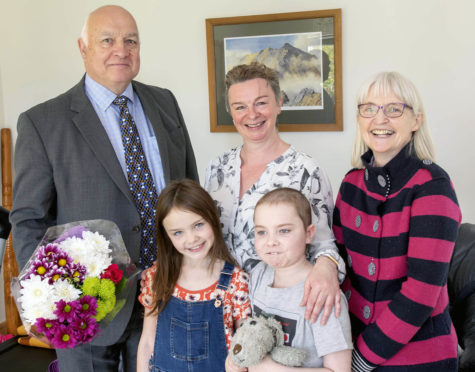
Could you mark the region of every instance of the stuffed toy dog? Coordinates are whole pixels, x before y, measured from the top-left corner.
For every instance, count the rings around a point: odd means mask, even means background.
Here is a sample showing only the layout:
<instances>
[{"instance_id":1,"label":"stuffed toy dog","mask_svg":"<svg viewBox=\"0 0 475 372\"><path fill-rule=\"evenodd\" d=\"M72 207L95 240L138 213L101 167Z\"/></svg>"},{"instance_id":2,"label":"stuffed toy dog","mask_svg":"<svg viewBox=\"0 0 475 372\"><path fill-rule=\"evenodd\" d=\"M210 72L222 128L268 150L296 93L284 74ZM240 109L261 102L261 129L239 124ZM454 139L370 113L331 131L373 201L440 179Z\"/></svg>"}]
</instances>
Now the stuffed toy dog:
<instances>
[{"instance_id":1,"label":"stuffed toy dog","mask_svg":"<svg viewBox=\"0 0 475 372\"><path fill-rule=\"evenodd\" d=\"M237 330L232 339L230 351L231 360L237 365L241 367L247 367L258 364L269 352L272 359L281 364L292 367L296 367L301 366L306 357L306 351L288 346L284 346L284 334L281 324L275 318L257 317L247 318Z\"/></svg>"}]
</instances>

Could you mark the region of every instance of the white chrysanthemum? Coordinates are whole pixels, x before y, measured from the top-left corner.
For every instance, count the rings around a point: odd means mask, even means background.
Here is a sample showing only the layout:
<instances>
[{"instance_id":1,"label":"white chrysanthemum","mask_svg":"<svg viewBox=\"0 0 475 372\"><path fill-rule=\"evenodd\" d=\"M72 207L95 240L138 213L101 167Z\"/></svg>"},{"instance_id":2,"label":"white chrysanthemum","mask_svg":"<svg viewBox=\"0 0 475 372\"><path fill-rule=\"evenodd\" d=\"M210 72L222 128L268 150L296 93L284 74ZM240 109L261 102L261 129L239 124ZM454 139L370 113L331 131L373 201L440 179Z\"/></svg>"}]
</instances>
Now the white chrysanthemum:
<instances>
[{"instance_id":1,"label":"white chrysanthemum","mask_svg":"<svg viewBox=\"0 0 475 372\"><path fill-rule=\"evenodd\" d=\"M36 322L37 318L41 318L52 319L51 316L52 314L56 319L56 316L49 311L48 312L48 308L43 305L45 304L35 304L29 306L25 308L22 314L23 317L28 323L33 324Z\"/></svg>"},{"instance_id":2,"label":"white chrysanthemum","mask_svg":"<svg viewBox=\"0 0 475 372\"><path fill-rule=\"evenodd\" d=\"M112 260L110 253L112 252L109 246L109 241L102 235L96 232L84 231L82 234L82 238L72 237L67 239L60 243L60 248L64 250L68 255L72 257L73 261L85 266L86 268L86 277L98 277L111 264Z\"/></svg>"},{"instance_id":3,"label":"white chrysanthemum","mask_svg":"<svg viewBox=\"0 0 475 372\"><path fill-rule=\"evenodd\" d=\"M87 271L86 273L86 277L98 277L111 263L113 259L109 256L99 254L95 256L90 256L80 263L85 266Z\"/></svg>"},{"instance_id":4,"label":"white chrysanthemum","mask_svg":"<svg viewBox=\"0 0 475 372\"><path fill-rule=\"evenodd\" d=\"M52 296L49 300L44 303L43 307L44 313L43 318L50 319L57 319L57 315L53 313L56 309L57 308L56 303L53 299Z\"/></svg>"},{"instance_id":5,"label":"white chrysanthemum","mask_svg":"<svg viewBox=\"0 0 475 372\"><path fill-rule=\"evenodd\" d=\"M82 263L82 261L92 253L89 248L87 242L83 239L75 237L71 237L59 243L59 248L63 250L72 258L74 262L78 263Z\"/></svg>"},{"instance_id":6,"label":"white chrysanthemum","mask_svg":"<svg viewBox=\"0 0 475 372\"><path fill-rule=\"evenodd\" d=\"M80 290L76 288L66 280L58 280L53 283L53 287L52 296L53 302L56 302L62 299L67 302L73 301L78 299L81 294Z\"/></svg>"},{"instance_id":7,"label":"white chrysanthemum","mask_svg":"<svg viewBox=\"0 0 475 372\"><path fill-rule=\"evenodd\" d=\"M97 232L84 231L82 235L83 240L85 241L87 245L90 249L94 249L95 254L109 255L111 253L111 249L109 249L109 241L102 235Z\"/></svg>"},{"instance_id":8,"label":"white chrysanthemum","mask_svg":"<svg viewBox=\"0 0 475 372\"><path fill-rule=\"evenodd\" d=\"M40 276L33 275L28 279L21 281L22 287L20 290L20 301L24 309L35 306L35 304L44 304L46 300L50 297L53 289L51 285L48 283L48 279L43 280Z\"/></svg>"}]
</instances>

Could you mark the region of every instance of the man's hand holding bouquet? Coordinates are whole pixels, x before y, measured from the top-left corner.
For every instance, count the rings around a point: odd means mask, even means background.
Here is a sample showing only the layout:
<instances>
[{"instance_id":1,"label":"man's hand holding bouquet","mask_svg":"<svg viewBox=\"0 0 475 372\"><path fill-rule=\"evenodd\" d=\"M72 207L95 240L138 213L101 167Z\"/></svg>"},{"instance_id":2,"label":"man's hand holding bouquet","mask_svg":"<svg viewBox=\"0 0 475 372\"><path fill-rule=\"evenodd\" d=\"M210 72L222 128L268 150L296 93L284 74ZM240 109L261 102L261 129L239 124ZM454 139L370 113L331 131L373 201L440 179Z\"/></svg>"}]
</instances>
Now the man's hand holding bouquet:
<instances>
[{"instance_id":1,"label":"man's hand holding bouquet","mask_svg":"<svg viewBox=\"0 0 475 372\"><path fill-rule=\"evenodd\" d=\"M132 277L138 273L125 247L118 227L112 222L104 220L91 220L71 223L49 228L30 259L12 285L12 290L24 325L29 332L47 342L56 348L72 348L78 344L90 342L114 317L118 313L125 303L130 286L133 282Z\"/></svg>"}]
</instances>

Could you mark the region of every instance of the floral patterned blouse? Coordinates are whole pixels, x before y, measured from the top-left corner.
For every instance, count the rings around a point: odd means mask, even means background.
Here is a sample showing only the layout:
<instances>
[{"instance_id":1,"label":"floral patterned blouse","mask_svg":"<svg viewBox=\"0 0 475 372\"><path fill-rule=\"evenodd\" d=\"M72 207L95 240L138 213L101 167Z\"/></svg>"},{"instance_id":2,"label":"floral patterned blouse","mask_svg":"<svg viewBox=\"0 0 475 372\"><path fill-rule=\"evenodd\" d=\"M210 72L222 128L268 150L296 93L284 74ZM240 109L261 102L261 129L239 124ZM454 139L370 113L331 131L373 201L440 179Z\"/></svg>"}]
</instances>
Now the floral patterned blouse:
<instances>
[{"instance_id":1,"label":"floral patterned blouse","mask_svg":"<svg viewBox=\"0 0 475 372\"><path fill-rule=\"evenodd\" d=\"M331 256L339 261L339 279L343 280L345 271L343 262L338 254L332 230L332 215L334 206L331 186L326 175L314 159L291 146L279 157L268 164L266 169L255 184L239 200L241 161L240 154L242 145L225 153L221 156L211 161L206 171L205 188L216 202L220 215L222 226L223 235L228 247L240 266L248 273L260 260L257 255L254 245L254 227L253 220L254 208L259 199L268 192L279 187L289 187L301 191L307 198L311 204L312 216L312 222L316 227L316 232L308 253L308 259L314 260L321 255Z\"/></svg>"},{"instance_id":2,"label":"floral patterned blouse","mask_svg":"<svg viewBox=\"0 0 475 372\"><path fill-rule=\"evenodd\" d=\"M248 292L248 287L249 275L235 266L228 289L224 294L223 309L226 343L228 350L234 333L234 321L247 318L251 315L251 307ZM176 285L174 291L173 296L186 301L205 301L215 299L220 291L225 292L221 289L217 289L217 280L214 284L207 288L196 291L191 291ZM155 263L150 269L145 271L146 275L145 284L139 297L139 300L146 309L151 309L153 300L152 285L156 269Z\"/></svg>"}]
</instances>

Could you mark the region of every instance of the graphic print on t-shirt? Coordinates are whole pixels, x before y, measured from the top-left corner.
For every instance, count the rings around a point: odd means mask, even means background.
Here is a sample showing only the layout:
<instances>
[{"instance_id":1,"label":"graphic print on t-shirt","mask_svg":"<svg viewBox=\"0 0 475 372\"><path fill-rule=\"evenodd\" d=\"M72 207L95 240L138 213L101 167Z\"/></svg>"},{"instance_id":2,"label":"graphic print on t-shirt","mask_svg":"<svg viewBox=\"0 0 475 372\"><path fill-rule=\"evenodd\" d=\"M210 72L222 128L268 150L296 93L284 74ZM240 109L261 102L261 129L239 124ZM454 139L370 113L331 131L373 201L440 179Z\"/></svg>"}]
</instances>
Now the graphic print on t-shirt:
<instances>
[{"instance_id":1,"label":"graphic print on t-shirt","mask_svg":"<svg viewBox=\"0 0 475 372\"><path fill-rule=\"evenodd\" d=\"M296 333L297 319L291 319L277 315L268 313L264 311L255 304L253 307L253 314L256 316L273 317L281 323L283 329L284 335L284 344L287 346L291 346Z\"/></svg>"}]
</instances>

